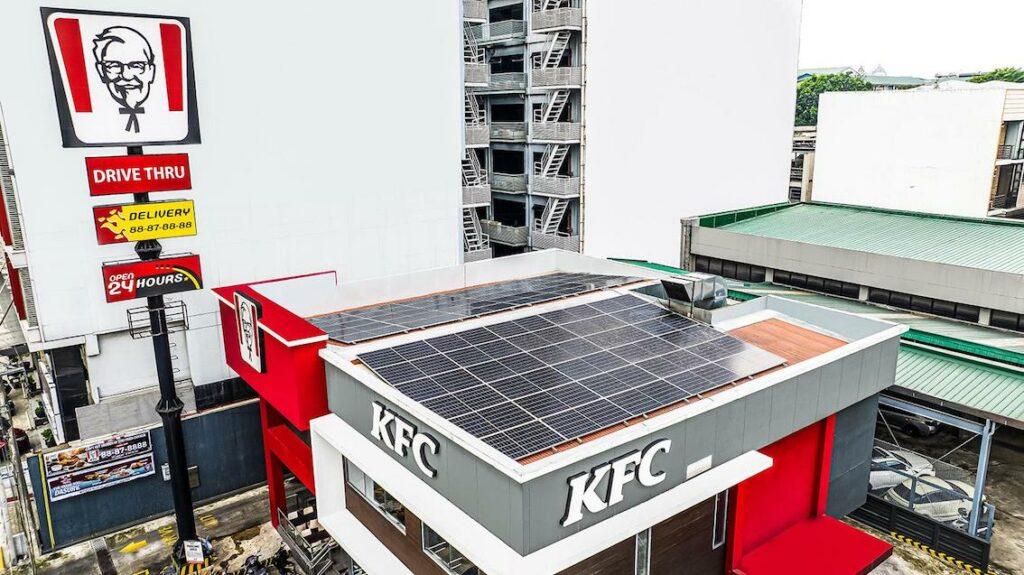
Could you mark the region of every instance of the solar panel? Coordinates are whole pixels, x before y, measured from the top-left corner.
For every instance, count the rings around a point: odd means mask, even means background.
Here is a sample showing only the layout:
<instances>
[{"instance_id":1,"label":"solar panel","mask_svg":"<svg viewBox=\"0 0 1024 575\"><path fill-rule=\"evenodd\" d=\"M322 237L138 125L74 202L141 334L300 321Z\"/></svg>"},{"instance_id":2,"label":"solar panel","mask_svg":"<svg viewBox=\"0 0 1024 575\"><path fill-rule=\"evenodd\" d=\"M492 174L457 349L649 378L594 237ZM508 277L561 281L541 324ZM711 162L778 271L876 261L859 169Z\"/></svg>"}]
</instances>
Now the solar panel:
<instances>
[{"instance_id":1,"label":"solar panel","mask_svg":"<svg viewBox=\"0 0 1024 575\"><path fill-rule=\"evenodd\" d=\"M308 318L308 321L328 334L331 339L344 343L353 343L475 317L617 286L638 280L632 277L560 272L538 277L509 281L464 289L450 293L430 295L397 303L391 303ZM448 351L519 333L532 332L555 324L542 316L531 316L503 326L506 333L475 330L463 340L446 337L437 342L428 342L440 351ZM602 304L617 312L629 308L620 302L616 304ZM600 314L599 310L588 310L584 313Z\"/></svg>"},{"instance_id":2,"label":"solar panel","mask_svg":"<svg viewBox=\"0 0 1024 575\"><path fill-rule=\"evenodd\" d=\"M653 412L782 364L781 358L693 320L675 314L635 296L625 295L536 315L358 355L361 360L387 383L513 459L520 459L584 437L599 430Z\"/></svg>"}]
</instances>

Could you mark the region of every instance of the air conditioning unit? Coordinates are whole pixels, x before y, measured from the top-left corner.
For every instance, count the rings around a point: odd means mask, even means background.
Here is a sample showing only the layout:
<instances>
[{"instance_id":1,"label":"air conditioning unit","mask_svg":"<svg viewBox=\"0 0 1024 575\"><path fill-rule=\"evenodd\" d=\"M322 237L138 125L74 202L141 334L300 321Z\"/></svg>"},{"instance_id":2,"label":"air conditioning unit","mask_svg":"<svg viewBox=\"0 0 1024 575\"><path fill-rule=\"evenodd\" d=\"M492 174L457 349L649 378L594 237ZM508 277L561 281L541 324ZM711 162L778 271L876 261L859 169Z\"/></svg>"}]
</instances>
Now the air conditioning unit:
<instances>
[{"instance_id":1,"label":"air conditioning unit","mask_svg":"<svg viewBox=\"0 0 1024 575\"><path fill-rule=\"evenodd\" d=\"M684 276L675 276L661 280L672 310L684 314L701 318L708 315L702 312L726 307L728 294L725 282L722 277L710 274L700 273L691 273Z\"/></svg>"}]
</instances>

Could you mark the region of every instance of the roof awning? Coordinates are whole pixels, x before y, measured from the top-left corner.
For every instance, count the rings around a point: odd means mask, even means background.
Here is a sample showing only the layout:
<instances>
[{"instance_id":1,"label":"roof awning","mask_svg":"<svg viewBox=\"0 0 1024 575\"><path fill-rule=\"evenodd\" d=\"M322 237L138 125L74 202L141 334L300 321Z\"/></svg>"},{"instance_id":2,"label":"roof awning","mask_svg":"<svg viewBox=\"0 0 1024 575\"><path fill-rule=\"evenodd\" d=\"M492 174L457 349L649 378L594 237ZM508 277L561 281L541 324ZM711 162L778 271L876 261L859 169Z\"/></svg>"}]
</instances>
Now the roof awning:
<instances>
[{"instance_id":1,"label":"roof awning","mask_svg":"<svg viewBox=\"0 0 1024 575\"><path fill-rule=\"evenodd\" d=\"M1024 372L1009 367L1004 368L996 364L915 346L904 344L898 356L895 385L906 393L956 408L968 413L1024 430Z\"/></svg>"},{"instance_id":2,"label":"roof awning","mask_svg":"<svg viewBox=\"0 0 1024 575\"><path fill-rule=\"evenodd\" d=\"M735 572L744 575L779 575L795 573L825 573L837 575L862 575L868 573L888 558L892 552L892 546L888 543L828 516L821 516L797 523L744 556Z\"/></svg>"}]
</instances>

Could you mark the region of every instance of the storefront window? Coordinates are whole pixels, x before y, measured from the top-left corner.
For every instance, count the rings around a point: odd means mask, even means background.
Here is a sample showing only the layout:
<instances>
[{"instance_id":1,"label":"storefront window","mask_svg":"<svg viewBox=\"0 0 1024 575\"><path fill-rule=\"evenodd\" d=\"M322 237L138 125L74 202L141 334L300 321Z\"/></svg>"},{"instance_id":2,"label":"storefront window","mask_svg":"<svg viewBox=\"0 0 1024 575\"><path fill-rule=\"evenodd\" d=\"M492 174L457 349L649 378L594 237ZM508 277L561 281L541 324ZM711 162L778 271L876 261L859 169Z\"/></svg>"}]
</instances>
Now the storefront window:
<instances>
[{"instance_id":1,"label":"storefront window","mask_svg":"<svg viewBox=\"0 0 1024 575\"><path fill-rule=\"evenodd\" d=\"M649 575L650 571L650 528L636 535L636 544L635 549L636 553L635 564L635 575Z\"/></svg>"},{"instance_id":2,"label":"storefront window","mask_svg":"<svg viewBox=\"0 0 1024 575\"><path fill-rule=\"evenodd\" d=\"M373 481L358 467L346 459L345 464L347 482L353 489L379 511L401 531L405 533L405 513L404 506L389 493Z\"/></svg>"},{"instance_id":3,"label":"storefront window","mask_svg":"<svg viewBox=\"0 0 1024 575\"><path fill-rule=\"evenodd\" d=\"M456 549L427 525L423 523L422 532L422 539L423 551L449 573L456 575L487 575L477 567Z\"/></svg>"}]
</instances>

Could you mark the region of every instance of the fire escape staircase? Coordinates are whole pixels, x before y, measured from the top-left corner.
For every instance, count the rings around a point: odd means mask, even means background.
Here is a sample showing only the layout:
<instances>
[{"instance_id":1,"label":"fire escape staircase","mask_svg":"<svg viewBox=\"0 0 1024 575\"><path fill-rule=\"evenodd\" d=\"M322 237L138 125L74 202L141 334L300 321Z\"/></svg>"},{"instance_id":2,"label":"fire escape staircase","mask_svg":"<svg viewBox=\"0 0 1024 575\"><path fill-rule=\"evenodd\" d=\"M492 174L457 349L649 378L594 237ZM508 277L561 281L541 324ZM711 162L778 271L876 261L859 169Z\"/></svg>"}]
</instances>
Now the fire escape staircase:
<instances>
[{"instance_id":1,"label":"fire escape staircase","mask_svg":"<svg viewBox=\"0 0 1024 575\"><path fill-rule=\"evenodd\" d=\"M567 49L572 35L571 31L558 31L553 36L551 43L541 59L541 68L548 69L559 67L563 57Z\"/></svg>"},{"instance_id":2,"label":"fire escape staircase","mask_svg":"<svg viewBox=\"0 0 1024 575\"><path fill-rule=\"evenodd\" d=\"M569 207L570 200L563 198L550 198L547 203L543 211L540 219L535 221L535 230L544 234L555 235L559 235L559 227Z\"/></svg>"},{"instance_id":3,"label":"fire escape staircase","mask_svg":"<svg viewBox=\"0 0 1024 575\"><path fill-rule=\"evenodd\" d=\"M485 55L483 50L477 43L474 37L469 23L464 23L464 62L472 64L481 64L485 63Z\"/></svg>"},{"instance_id":4,"label":"fire escape staircase","mask_svg":"<svg viewBox=\"0 0 1024 575\"><path fill-rule=\"evenodd\" d=\"M463 186L470 187L485 185L487 181L487 174L480 164L477 154L469 149L462 160L462 164Z\"/></svg>"},{"instance_id":5,"label":"fire escape staircase","mask_svg":"<svg viewBox=\"0 0 1024 575\"><path fill-rule=\"evenodd\" d=\"M467 252L474 252L488 249L490 246L489 237L483 233L476 209L472 208L462 208L463 215L464 249Z\"/></svg>"},{"instance_id":6,"label":"fire escape staircase","mask_svg":"<svg viewBox=\"0 0 1024 575\"><path fill-rule=\"evenodd\" d=\"M465 123L468 125L480 125L486 123L486 116L483 109L480 105L479 101L476 95L466 92L465 97L464 109Z\"/></svg>"}]
</instances>

